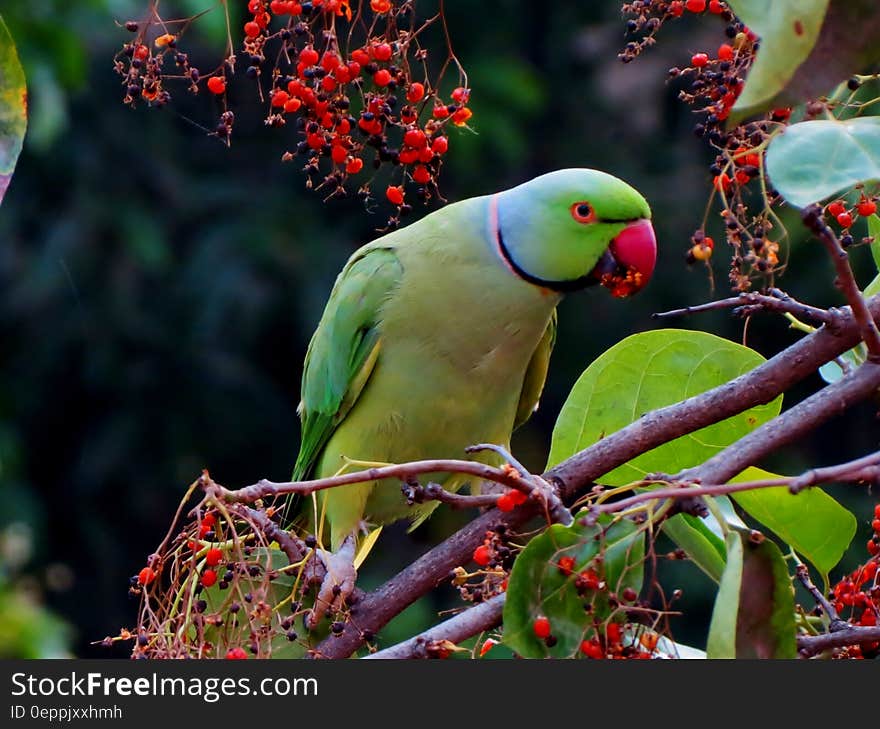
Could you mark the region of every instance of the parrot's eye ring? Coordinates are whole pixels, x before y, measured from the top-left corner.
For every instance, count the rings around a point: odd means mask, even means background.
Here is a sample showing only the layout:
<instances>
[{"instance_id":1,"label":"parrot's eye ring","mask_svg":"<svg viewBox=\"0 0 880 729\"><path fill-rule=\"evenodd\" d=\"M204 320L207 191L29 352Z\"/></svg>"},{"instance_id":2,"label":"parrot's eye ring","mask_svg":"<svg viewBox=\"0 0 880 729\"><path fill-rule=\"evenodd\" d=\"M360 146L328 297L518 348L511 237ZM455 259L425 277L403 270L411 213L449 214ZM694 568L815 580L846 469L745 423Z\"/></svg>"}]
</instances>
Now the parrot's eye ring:
<instances>
[{"instance_id":1,"label":"parrot's eye ring","mask_svg":"<svg viewBox=\"0 0 880 729\"><path fill-rule=\"evenodd\" d=\"M596 219L595 211L588 201L580 201L572 204L570 210L572 217L578 222L583 224L594 222Z\"/></svg>"}]
</instances>

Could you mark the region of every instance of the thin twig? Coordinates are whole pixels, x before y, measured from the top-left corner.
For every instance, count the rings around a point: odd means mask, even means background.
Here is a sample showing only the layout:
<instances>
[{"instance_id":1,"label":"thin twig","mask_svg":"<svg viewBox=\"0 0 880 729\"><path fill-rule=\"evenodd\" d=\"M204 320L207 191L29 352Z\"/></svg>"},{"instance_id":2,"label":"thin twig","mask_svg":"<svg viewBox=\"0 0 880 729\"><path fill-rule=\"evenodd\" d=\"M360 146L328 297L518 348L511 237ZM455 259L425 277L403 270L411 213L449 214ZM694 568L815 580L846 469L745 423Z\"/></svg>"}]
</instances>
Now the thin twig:
<instances>
[{"instance_id":1,"label":"thin twig","mask_svg":"<svg viewBox=\"0 0 880 729\"><path fill-rule=\"evenodd\" d=\"M868 360L880 363L880 331L872 318L862 294L855 280L848 256L834 232L823 220L821 205L811 205L803 211L802 218L805 225L824 245L832 258L837 274L835 282L837 286L845 296L858 323L862 338L868 350Z\"/></svg>"},{"instance_id":2,"label":"thin twig","mask_svg":"<svg viewBox=\"0 0 880 729\"><path fill-rule=\"evenodd\" d=\"M825 613L829 621L828 632L837 632L848 627L848 623L840 618L834 606L826 599L824 595L811 580L807 566L801 563L796 566L796 575L798 579L804 587L812 596Z\"/></svg>"},{"instance_id":3,"label":"thin twig","mask_svg":"<svg viewBox=\"0 0 880 729\"><path fill-rule=\"evenodd\" d=\"M709 302L703 304L652 314L653 319L677 317L714 310L732 309L735 315L748 316L760 311L769 311L785 313L812 319L830 327L836 326L839 316L837 310L827 310L811 306L798 301L779 289L770 289L770 295L753 292L744 292L737 296Z\"/></svg>"},{"instance_id":4,"label":"thin twig","mask_svg":"<svg viewBox=\"0 0 880 729\"><path fill-rule=\"evenodd\" d=\"M456 644L482 632L494 628L501 622L505 597L502 593L476 606L472 607L416 636L367 657L371 659L402 659L431 657L430 644L445 641Z\"/></svg>"}]
</instances>

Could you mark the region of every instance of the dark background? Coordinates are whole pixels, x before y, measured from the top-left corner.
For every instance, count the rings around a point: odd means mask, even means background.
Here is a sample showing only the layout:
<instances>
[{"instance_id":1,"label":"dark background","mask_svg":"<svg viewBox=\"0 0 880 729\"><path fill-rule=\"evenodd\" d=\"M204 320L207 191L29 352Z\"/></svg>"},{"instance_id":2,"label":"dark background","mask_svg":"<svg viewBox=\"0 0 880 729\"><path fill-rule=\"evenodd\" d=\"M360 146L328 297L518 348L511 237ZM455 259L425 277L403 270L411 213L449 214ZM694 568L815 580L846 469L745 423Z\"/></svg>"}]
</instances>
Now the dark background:
<instances>
[{"instance_id":1,"label":"dark background","mask_svg":"<svg viewBox=\"0 0 880 729\"><path fill-rule=\"evenodd\" d=\"M204 466L227 486L289 477L299 438L296 410L304 351L337 272L353 249L374 237L388 210L370 216L357 201L323 203L305 188L299 165L279 162L286 134L265 127L251 87L236 83L229 94L239 113L233 145L228 150L187 119L212 126L217 111L205 93L192 100L181 90L170 110L127 109L111 58L130 35L115 23L141 17L148 0L0 1L0 10L16 39L28 77L31 112L28 138L0 217L0 655L125 656L127 645L111 650L90 644L134 622L137 604L127 599L127 583L161 539L184 490ZM569 297L561 307L559 336L541 410L515 438L515 451L535 470L543 468L553 422L573 382L589 362L625 335L657 326L649 314L726 294L725 246L713 262L718 289L712 294L705 267L684 264L689 235L701 222L710 187L709 152L691 133L694 119L665 80L666 69L722 42L723 24L717 17L687 18L662 31L660 44L630 66L615 57L625 41L618 2L537 3L518 0L448 1L447 16L456 52L470 75L474 133L454 131L440 186L449 201L492 192L558 167L598 167L632 182L652 202L661 256L653 284L635 299L620 302L596 290ZM767 465L787 473L860 455L877 446L874 412L867 406L829 425ZM390 529L363 572L362 585L377 584L469 517L443 510L412 536ZM841 302L819 245L806 243L793 249L789 274L782 283L794 296L825 306ZM713 594L710 583L690 565L675 565L664 573L670 587L683 587L687 619L676 622L676 637L702 646ZM197 65L213 66L223 53L217 9L197 23L186 44ZM768 357L796 338L782 320L763 319L750 324L748 342ZM387 641L412 634L449 601L443 591L408 610L386 632ZM707 314L666 325L699 328L740 341L743 324L723 314ZM833 492L860 515L858 550L841 565L852 566L867 535L867 500L841 489ZM161 5L167 18L210 8L211 0L193 1ZM786 397L790 405L821 384L816 376ZM872 274L866 250L853 254L862 281ZM419 0L423 12L436 4Z\"/></svg>"}]
</instances>

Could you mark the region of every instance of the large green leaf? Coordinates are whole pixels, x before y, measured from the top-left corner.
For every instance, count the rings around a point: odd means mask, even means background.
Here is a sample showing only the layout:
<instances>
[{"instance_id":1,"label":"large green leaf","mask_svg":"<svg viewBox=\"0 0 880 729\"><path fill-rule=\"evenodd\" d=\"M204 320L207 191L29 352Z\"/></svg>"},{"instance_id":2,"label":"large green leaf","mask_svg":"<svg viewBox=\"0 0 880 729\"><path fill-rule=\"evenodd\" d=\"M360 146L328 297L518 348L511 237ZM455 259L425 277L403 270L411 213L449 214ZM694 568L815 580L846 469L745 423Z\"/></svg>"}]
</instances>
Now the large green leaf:
<instances>
[{"instance_id":1,"label":"large green leaf","mask_svg":"<svg viewBox=\"0 0 880 729\"><path fill-rule=\"evenodd\" d=\"M766 360L751 349L704 332L666 329L641 333L628 337L605 352L589 366L576 383L564 405L554 428L548 467L553 465L633 422L649 411L675 403L720 385L756 367ZM754 408L649 451L598 479L604 485L621 485L637 480L652 472L674 473L700 464L778 413L781 407L781 397L771 403Z\"/></svg>"},{"instance_id":2,"label":"large green leaf","mask_svg":"<svg viewBox=\"0 0 880 729\"><path fill-rule=\"evenodd\" d=\"M880 179L880 117L860 117L844 121L826 120L812 120L791 125L771 140L766 156L766 164L771 183L789 203L798 207L804 207L862 182Z\"/></svg>"},{"instance_id":3,"label":"large green leaf","mask_svg":"<svg viewBox=\"0 0 880 729\"><path fill-rule=\"evenodd\" d=\"M778 547L772 541L762 538L754 541L746 531L733 530L727 534L727 564L716 598L707 645L707 657L715 658L794 658L796 654L796 635L793 591L785 561Z\"/></svg>"},{"instance_id":4,"label":"large green leaf","mask_svg":"<svg viewBox=\"0 0 880 729\"><path fill-rule=\"evenodd\" d=\"M753 518L775 533L779 538L812 563L826 579L829 572L840 560L849 546L856 531L857 524L854 515L818 487L806 489L797 494L792 494L787 487L778 487L739 492L732 495L737 504ZM748 469L731 481L739 482L777 478L774 474L753 467Z\"/></svg>"},{"instance_id":5,"label":"large green leaf","mask_svg":"<svg viewBox=\"0 0 880 729\"><path fill-rule=\"evenodd\" d=\"M761 38L761 46L748 75L746 84L733 109L732 116L739 118L743 116L768 107L790 81L801 64L806 60L817 41L830 0L775 0L771 3L766 0L729 0L729 4L737 16Z\"/></svg>"},{"instance_id":6,"label":"large green leaf","mask_svg":"<svg viewBox=\"0 0 880 729\"><path fill-rule=\"evenodd\" d=\"M0 19L0 203L7 189L21 150L27 122L27 102L25 78L13 40L1 16Z\"/></svg>"},{"instance_id":7,"label":"large green leaf","mask_svg":"<svg viewBox=\"0 0 880 729\"><path fill-rule=\"evenodd\" d=\"M579 573L589 568L596 570L604 580L608 590L619 594L627 587L640 592L644 576L645 532L631 521L621 520L611 523L609 517L603 517L599 524L584 526L577 522L571 527L553 525L542 534L532 539L516 560L509 579L503 617L505 644L525 658L570 657L578 652L581 642L595 632L594 624L609 619L612 611L607 599L607 591L590 591L580 595L575 584ZM533 626L536 618L542 615L549 619L556 643L551 648L534 635ZM575 559L570 575L559 569L560 559L566 555Z\"/></svg>"}]
</instances>

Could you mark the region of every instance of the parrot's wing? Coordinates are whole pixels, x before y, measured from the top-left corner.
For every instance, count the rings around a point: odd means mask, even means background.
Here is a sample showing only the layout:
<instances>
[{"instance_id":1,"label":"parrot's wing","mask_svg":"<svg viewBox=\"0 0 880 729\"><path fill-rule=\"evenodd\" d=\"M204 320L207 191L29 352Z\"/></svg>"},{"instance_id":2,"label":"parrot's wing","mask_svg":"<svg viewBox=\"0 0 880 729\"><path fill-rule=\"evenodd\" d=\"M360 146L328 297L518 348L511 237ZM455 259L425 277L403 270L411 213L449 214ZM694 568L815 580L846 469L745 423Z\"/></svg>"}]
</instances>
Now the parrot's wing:
<instances>
[{"instance_id":1,"label":"parrot's wing","mask_svg":"<svg viewBox=\"0 0 880 729\"><path fill-rule=\"evenodd\" d=\"M306 357L302 385L302 398L299 408L302 424L301 446L294 469L293 480L300 480L309 476L324 445L355 402L366 384L376 362L381 344L378 325L382 306L399 284L403 269L393 249L368 247L350 260L337 279L317 329L311 340Z\"/></svg>"},{"instance_id":2,"label":"parrot's wing","mask_svg":"<svg viewBox=\"0 0 880 729\"><path fill-rule=\"evenodd\" d=\"M516 429L526 422L537 408L546 380L551 354L555 344L557 329L557 313L554 309L547 327L530 360L525 376L516 415L514 427Z\"/></svg>"}]
</instances>

